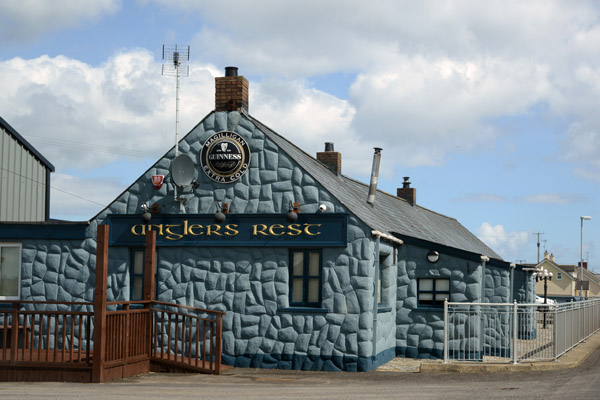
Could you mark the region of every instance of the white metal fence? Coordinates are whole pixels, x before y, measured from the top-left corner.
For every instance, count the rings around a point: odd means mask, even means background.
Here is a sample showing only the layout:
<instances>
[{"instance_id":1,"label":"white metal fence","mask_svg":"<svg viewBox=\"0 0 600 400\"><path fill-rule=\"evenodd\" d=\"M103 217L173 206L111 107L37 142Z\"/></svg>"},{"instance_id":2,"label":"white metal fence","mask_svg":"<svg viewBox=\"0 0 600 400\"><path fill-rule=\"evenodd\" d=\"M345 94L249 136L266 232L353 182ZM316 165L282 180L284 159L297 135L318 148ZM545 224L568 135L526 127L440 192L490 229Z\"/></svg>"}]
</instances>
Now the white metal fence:
<instances>
[{"instance_id":1,"label":"white metal fence","mask_svg":"<svg viewBox=\"0 0 600 400\"><path fill-rule=\"evenodd\" d=\"M459 361L512 362L554 360L600 329L600 299L589 300L555 305L504 303L470 303L444 302L444 362Z\"/></svg>"}]
</instances>

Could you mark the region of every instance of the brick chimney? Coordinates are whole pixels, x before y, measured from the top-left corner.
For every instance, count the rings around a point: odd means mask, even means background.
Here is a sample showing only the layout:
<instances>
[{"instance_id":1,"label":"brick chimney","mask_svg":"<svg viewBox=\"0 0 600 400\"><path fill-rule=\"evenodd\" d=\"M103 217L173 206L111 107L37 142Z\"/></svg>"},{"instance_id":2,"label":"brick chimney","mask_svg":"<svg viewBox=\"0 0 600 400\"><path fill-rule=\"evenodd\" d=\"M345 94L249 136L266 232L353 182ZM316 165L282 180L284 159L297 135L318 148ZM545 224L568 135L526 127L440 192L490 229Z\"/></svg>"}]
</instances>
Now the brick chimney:
<instances>
[{"instance_id":1,"label":"brick chimney","mask_svg":"<svg viewBox=\"0 0 600 400\"><path fill-rule=\"evenodd\" d=\"M215 78L216 93L215 100L215 111L248 111L248 97L249 81L242 76L238 76L238 67L225 67L225 76Z\"/></svg>"},{"instance_id":2,"label":"brick chimney","mask_svg":"<svg viewBox=\"0 0 600 400\"><path fill-rule=\"evenodd\" d=\"M403 187L401 188L397 188L397 197L402 198L406 200L412 205L416 205L416 189L414 188L410 188L411 181L410 183L409 181L409 177L404 177Z\"/></svg>"},{"instance_id":3,"label":"brick chimney","mask_svg":"<svg viewBox=\"0 0 600 400\"><path fill-rule=\"evenodd\" d=\"M337 175L341 175L341 163L342 159L341 157L341 153L334 151L334 144L331 142L325 142L325 152L317 152L317 160L324 164L330 170Z\"/></svg>"}]
</instances>

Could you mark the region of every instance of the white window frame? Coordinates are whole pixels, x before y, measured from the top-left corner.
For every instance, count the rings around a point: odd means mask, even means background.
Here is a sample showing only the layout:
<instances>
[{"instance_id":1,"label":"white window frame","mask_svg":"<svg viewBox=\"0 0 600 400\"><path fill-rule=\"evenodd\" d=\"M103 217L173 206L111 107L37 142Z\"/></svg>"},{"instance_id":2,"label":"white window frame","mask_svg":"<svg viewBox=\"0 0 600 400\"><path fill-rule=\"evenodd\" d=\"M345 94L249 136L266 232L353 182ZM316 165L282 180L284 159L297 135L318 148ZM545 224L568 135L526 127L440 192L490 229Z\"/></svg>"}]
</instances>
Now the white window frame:
<instances>
[{"instance_id":1,"label":"white window frame","mask_svg":"<svg viewBox=\"0 0 600 400\"><path fill-rule=\"evenodd\" d=\"M19 251L18 264L17 269L18 267L18 296L5 296L0 294L0 300L19 300L21 292L21 269L22 247L22 243L4 242L0 242L0 256L1 254L1 248L6 247L17 247Z\"/></svg>"},{"instance_id":2,"label":"white window frame","mask_svg":"<svg viewBox=\"0 0 600 400\"><path fill-rule=\"evenodd\" d=\"M557 272L557 274L556 279L558 280L562 280L562 272Z\"/></svg>"}]
</instances>

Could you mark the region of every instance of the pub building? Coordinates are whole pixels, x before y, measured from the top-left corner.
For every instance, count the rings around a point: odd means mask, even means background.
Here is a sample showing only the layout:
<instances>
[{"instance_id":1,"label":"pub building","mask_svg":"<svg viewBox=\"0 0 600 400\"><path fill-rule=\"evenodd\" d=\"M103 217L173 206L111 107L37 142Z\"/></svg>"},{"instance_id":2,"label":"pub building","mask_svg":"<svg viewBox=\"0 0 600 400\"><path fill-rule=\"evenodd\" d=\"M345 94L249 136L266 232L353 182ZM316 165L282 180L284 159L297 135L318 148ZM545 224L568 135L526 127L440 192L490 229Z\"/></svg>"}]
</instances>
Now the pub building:
<instances>
[{"instance_id":1,"label":"pub building","mask_svg":"<svg viewBox=\"0 0 600 400\"><path fill-rule=\"evenodd\" d=\"M396 357L441 358L443 354L443 300L463 302L533 302L536 282L521 266L508 263L454 219L417 205L416 191L406 177L395 195L376 189L381 148L364 162L373 164L371 184L365 184L342 174L342 156L330 142L314 158L249 114L248 81L233 67L226 67L225 77L216 77L216 107L159 160L92 219L83 223L0 224L0 241L19 244L20 254L19 300L93 301L94 293L98 224L109 225L108 301L140 300L144 291L144 239L147 231L156 232L155 300L226 312L223 317L222 361L227 366L336 371L369 371Z\"/></svg>"}]
</instances>

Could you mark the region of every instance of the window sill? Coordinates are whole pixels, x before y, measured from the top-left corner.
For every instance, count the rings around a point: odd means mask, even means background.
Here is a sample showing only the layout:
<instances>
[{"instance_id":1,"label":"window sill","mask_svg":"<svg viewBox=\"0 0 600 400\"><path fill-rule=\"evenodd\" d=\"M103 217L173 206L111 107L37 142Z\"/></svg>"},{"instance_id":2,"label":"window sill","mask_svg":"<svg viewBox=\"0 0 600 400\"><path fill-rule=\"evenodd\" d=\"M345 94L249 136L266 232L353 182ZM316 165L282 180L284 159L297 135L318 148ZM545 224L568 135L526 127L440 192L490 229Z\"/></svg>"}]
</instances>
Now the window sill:
<instances>
[{"instance_id":1,"label":"window sill","mask_svg":"<svg viewBox=\"0 0 600 400\"><path fill-rule=\"evenodd\" d=\"M444 311L444 307L442 306L427 306L421 305L423 306L416 306L418 307L412 310L417 311L421 311L432 312L436 311L438 312L442 312Z\"/></svg>"},{"instance_id":2,"label":"window sill","mask_svg":"<svg viewBox=\"0 0 600 400\"><path fill-rule=\"evenodd\" d=\"M276 312L281 312L302 313L328 313L329 311L330 310L324 308L306 307L279 307Z\"/></svg>"},{"instance_id":3,"label":"window sill","mask_svg":"<svg viewBox=\"0 0 600 400\"><path fill-rule=\"evenodd\" d=\"M383 313L390 312L392 311L392 307L390 307L378 306L377 312L379 313Z\"/></svg>"}]
</instances>

